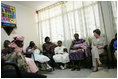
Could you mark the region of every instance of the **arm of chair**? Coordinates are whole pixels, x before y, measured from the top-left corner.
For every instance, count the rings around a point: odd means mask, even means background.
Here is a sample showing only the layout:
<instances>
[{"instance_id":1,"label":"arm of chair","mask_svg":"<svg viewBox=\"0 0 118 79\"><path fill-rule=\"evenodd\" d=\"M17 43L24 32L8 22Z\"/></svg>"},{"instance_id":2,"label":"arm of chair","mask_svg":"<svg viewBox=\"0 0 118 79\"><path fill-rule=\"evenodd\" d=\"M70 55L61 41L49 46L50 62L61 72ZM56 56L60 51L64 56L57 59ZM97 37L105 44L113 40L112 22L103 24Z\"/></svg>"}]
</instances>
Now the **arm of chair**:
<instances>
[{"instance_id":1,"label":"arm of chair","mask_svg":"<svg viewBox=\"0 0 118 79\"><path fill-rule=\"evenodd\" d=\"M108 45L105 45L104 48L105 52L107 52L107 49Z\"/></svg>"},{"instance_id":2,"label":"arm of chair","mask_svg":"<svg viewBox=\"0 0 118 79\"><path fill-rule=\"evenodd\" d=\"M13 66L15 68L18 79L19 78L21 77L21 74L19 69L17 65L14 63L7 61L6 60L4 66L9 65Z\"/></svg>"}]
</instances>

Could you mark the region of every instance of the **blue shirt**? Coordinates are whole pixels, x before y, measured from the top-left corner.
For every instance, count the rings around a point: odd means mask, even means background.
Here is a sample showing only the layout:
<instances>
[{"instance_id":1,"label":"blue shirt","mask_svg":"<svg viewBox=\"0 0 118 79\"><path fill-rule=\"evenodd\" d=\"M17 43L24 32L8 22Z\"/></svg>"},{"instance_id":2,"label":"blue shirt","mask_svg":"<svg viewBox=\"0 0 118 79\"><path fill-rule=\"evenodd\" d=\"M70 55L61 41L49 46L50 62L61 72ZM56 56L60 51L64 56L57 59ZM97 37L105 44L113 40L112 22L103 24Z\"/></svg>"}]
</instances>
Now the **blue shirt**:
<instances>
[{"instance_id":1,"label":"blue shirt","mask_svg":"<svg viewBox=\"0 0 118 79\"><path fill-rule=\"evenodd\" d=\"M114 46L114 50L117 50L117 39L114 43L113 48Z\"/></svg>"}]
</instances>

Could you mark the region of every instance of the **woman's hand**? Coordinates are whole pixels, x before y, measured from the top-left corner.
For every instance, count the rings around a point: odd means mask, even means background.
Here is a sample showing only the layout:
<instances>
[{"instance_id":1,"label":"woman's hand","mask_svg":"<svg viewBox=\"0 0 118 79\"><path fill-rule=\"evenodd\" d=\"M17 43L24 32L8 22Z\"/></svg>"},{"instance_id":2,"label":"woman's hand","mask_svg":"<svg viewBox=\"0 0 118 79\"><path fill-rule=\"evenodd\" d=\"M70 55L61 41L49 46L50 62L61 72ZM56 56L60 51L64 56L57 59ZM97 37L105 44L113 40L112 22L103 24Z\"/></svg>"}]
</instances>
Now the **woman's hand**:
<instances>
[{"instance_id":1,"label":"woman's hand","mask_svg":"<svg viewBox=\"0 0 118 79\"><path fill-rule=\"evenodd\" d=\"M71 47L72 50L77 50L79 48Z\"/></svg>"},{"instance_id":2,"label":"woman's hand","mask_svg":"<svg viewBox=\"0 0 118 79\"><path fill-rule=\"evenodd\" d=\"M34 46L34 49L38 48L36 47L38 46Z\"/></svg>"},{"instance_id":3,"label":"woman's hand","mask_svg":"<svg viewBox=\"0 0 118 79\"><path fill-rule=\"evenodd\" d=\"M102 46L97 46L98 49L102 49L104 47Z\"/></svg>"},{"instance_id":4,"label":"woman's hand","mask_svg":"<svg viewBox=\"0 0 118 79\"><path fill-rule=\"evenodd\" d=\"M44 53L46 51L41 51L41 53Z\"/></svg>"},{"instance_id":5,"label":"woman's hand","mask_svg":"<svg viewBox=\"0 0 118 79\"><path fill-rule=\"evenodd\" d=\"M78 47L78 49L82 49L82 47Z\"/></svg>"},{"instance_id":6,"label":"woman's hand","mask_svg":"<svg viewBox=\"0 0 118 79\"><path fill-rule=\"evenodd\" d=\"M67 52L67 49L65 48L62 50L65 52Z\"/></svg>"}]
</instances>

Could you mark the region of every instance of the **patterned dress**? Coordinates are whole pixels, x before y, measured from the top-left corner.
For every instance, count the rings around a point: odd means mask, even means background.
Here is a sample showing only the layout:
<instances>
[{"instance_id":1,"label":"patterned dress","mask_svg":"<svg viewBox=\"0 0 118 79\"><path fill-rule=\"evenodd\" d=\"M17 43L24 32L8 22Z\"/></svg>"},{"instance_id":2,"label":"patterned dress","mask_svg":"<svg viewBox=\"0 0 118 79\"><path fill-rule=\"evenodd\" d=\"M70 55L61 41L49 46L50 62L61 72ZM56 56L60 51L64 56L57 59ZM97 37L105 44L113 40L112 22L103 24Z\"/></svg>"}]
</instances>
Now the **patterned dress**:
<instances>
[{"instance_id":1,"label":"patterned dress","mask_svg":"<svg viewBox=\"0 0 118 79\"><path fill-rule=\"evenodd\" d=\"M84 59L83 54L83 53L87 54L85 55L88 56L87 51L87 43L86 45L85 40L81 39L77 40L74 40L73 42L73 46L72 47L77 49L72 50L72 52L70 52L69 56L70 60L83 60ZM80 47L81 47L81 48L80 49Z\"/></svg>"}]
</instances>

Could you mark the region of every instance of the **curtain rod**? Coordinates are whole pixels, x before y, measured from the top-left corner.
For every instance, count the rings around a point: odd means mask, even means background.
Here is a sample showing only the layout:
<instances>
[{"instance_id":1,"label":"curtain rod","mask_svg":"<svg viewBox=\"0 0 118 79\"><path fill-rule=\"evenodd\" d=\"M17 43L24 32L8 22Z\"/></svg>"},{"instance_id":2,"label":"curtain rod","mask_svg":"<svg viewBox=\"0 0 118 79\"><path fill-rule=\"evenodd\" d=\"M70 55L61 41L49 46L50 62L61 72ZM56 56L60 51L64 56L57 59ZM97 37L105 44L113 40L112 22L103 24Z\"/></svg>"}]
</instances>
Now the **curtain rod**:
<instances>
[{"instance_id":1,"label":"curtain rod","mask_svg":"<svg viewBox=\"0 0 118 79\"><path fill-rule=\"evenodd\" d=\"M48 8L51 8L58 5L62 3L64 3L64 1L60 1L55 3L54 3L41 9L36 11L37 13L37 11L41 11Z\"/></svg>"}]
</instances>

